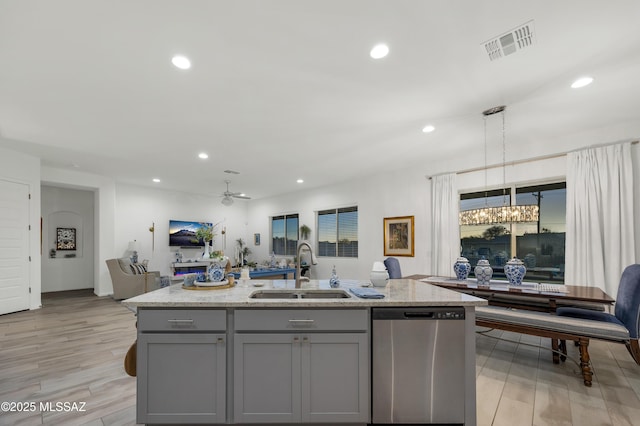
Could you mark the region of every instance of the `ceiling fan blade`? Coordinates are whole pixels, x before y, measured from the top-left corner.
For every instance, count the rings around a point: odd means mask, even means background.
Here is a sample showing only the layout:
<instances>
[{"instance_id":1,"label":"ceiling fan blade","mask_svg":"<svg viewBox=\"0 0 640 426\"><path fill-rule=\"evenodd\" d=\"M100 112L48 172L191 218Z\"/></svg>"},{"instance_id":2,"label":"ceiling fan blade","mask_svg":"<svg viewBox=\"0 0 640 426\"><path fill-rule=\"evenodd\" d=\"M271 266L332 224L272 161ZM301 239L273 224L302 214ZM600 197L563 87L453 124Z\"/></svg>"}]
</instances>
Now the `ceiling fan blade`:
<instances>
[{"instance_id":1,"label":"ceiling fan blade","mask_svg":"<svg viewBox=\"0 0 640 426\"><path fill-rule=\"evenodd\" d=\"M229 189L229 185L230 181L229 180L225 180L227 190L223 193L224 199L223 201L229 202L233 202L232 198L247 199L251 199L251 198L244 195L240 192L230 192ZM226 204L229 205L231 204Z\"/></svg>"}]
</instances>

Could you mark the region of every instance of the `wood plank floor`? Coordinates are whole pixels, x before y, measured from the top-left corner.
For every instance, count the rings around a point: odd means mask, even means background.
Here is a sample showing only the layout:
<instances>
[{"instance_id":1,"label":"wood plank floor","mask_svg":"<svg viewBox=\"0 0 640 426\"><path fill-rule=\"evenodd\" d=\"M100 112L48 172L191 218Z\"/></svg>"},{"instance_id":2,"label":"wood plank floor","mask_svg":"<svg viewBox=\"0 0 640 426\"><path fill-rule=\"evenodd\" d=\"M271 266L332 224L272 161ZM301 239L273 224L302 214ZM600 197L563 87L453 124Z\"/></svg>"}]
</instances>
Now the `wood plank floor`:
<instances>
[{"instance_id":1,"label":"wood plank floor","mask_svg":"<svg viewBox=\"0 0 640 426\"><path fill-rule=\"evenodd\" d=\"M35 402L38 406L36 411L13 413L0 412L0 425L135 425L135 378L127 376L123 369L124 354L135 339L135 317L130 311L110 298L98 298L89 291L74 291L43 295L43 309L0 316L0 401ZM559 365L551 364L550 353L527 344L540 345L541 338L492 330L489 335L514 341L497 340L483 335L477 335L476 375L477 379L478 425L640 425L640 370L622 345L593 341L590 346L594 371L593 388L583 386L578 367L570 361ZM66 412L40 411L39 402L86 402L85 412ZM578 359L576 348L569 344L569 356Z\"/></svg>"}]
</instances>

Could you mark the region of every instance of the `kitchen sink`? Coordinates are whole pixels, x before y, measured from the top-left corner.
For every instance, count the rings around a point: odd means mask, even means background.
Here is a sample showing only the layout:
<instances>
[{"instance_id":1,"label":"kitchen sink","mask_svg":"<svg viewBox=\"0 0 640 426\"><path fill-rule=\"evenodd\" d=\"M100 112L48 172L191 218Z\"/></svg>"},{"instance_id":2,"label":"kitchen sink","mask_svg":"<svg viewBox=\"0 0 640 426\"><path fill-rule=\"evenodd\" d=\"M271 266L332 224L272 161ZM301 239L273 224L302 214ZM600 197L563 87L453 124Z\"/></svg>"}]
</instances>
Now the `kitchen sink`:
<instances>
[{"instance_id":1,"label":"kitchen sink","mask_svg":"<svg viewBox=\"0 0 640 426\"><path fill-rule=\"evenodd\" d=\"M272 290L257 290L250 294L249 298L258 299L338 299L349 298L351 297L346 291L338 289L297 289L283 290L276 289Z\"/></svg>"}]
</instances>

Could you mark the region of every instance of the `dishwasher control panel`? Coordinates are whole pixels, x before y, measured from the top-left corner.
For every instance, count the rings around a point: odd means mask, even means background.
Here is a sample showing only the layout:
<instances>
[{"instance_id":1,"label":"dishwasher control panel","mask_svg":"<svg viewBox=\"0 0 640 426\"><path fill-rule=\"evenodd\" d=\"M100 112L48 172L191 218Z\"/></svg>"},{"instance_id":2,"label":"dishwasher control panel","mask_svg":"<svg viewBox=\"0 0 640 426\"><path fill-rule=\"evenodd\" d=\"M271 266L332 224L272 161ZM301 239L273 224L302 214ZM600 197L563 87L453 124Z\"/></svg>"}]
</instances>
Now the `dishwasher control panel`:
<instances>
[{"instance_id":1,"label":"dishwasher control panel","mask_svg":"<svg viewBox=\"0 0 640 426\"><path fill-rule=\"evenodd\" d=\"M460 311L450 311L438 312L434 313L435 317L435 319L442 319L440 320L449 319L465 319L465 314L463 309L460 313Z\"/></svg>"},{"instance_id":2,"label":"dishwasher control panel","mask_svg":"<svg viewBox=\"0 0 640 426\"><path fill-rule=\"evenodd\" d=\"M413 308L409 307L399 308L372 308L372 319L375 320L465 320L465 311L464 307L448 307L419 307Z\"/></svg>"}]
</instances>

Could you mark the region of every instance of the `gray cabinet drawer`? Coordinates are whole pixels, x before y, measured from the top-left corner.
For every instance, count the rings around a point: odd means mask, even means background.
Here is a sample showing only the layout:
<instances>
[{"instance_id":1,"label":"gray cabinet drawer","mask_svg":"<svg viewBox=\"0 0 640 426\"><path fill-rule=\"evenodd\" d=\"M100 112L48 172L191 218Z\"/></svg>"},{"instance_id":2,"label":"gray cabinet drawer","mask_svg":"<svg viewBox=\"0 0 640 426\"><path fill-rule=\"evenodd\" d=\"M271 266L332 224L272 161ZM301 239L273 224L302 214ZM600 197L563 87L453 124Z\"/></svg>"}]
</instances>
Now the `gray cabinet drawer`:
<instances>
[{"instance_id":1,"label":"gray cabinet drawer","mask_svg":"<svg viewBox=\"0 0 640 426\"><path fill-rule=\"evenodd\" d=\"M299 309L249 309L237 309L235 313L235 331L368 331L368 314L366 309L315 309L309 310Z\"/></svg>"},{"instance_id":2,"label":"gray cabinet drawer","mask_svg":"<svg viewBox=\"0 0 640 426\"><path fill-rule=\"evenodd\" d=\"M177 332L184 331L226 331L226 310L200 309L144 309L140 308L138 311L138 331L142 332L147 331L173 331Z\"/></svg>"}]
</instances>

